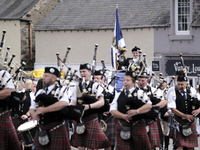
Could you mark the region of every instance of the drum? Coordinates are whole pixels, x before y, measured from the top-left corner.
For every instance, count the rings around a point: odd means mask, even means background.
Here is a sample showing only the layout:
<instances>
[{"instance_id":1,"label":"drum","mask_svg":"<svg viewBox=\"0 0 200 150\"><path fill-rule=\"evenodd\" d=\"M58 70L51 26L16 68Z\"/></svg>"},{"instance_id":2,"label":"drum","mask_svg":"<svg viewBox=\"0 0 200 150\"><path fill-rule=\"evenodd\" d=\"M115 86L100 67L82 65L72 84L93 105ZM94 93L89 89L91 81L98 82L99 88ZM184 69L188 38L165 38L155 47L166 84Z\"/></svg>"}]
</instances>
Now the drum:
<instances>
[{"instance_id":1,"label":"drum","mask_svg":"<svg viewBox=\"0 0 200 150\"><path fill-rule=\"evenodd\" d=\"M32 146L33 144L35 134L38 129L38 121L34 120L32 120L27 122L26 122L20 125L17 130L19 134L19 135L23 141L25 146L28 147Z\"/></svg>"}]
</instances>

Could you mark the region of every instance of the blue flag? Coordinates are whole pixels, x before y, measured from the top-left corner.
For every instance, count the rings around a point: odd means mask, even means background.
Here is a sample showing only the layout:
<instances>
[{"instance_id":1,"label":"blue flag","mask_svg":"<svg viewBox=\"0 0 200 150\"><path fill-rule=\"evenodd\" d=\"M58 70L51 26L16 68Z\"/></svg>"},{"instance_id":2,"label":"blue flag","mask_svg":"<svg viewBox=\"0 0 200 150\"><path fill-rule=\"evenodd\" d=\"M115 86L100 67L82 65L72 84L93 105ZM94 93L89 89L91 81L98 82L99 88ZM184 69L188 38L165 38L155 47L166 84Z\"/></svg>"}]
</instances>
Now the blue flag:
<instances>
[{"instance_id":1,"label":"blue flag","mask_svg":"<svg viewBox=\"0 0 200 150\"><path fill-rule=\"evenodd\" d=\"M114 32L114 36L112 40L111 49L111 54L112 68L116 70L117 70L117 60L119 59L120 55L124 53L126 51L127 51L124 40L121 29L119 24L118 15L118 9L116 6L116 16L115 25Z\"/></svg>"}]
</instances>

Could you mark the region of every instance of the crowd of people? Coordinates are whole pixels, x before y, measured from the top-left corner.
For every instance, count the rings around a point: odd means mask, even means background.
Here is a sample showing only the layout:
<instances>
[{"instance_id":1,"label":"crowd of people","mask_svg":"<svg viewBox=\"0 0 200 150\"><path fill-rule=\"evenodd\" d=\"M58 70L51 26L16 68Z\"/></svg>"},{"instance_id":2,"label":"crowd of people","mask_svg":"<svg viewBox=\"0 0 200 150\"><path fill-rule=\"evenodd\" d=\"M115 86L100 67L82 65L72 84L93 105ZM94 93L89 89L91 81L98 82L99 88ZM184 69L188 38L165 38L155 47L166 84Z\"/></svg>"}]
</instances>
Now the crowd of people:
<instances>
[{"instance_id":1,"label":"crowd of people","mask_svg":"<svg viewBox=\"0 0 200 150\"><path fill-rule=\"evenodd\" d=\"M132 50L133 58L126 59L123 54L118 62L118 72L124 73L123 80L120 91L116 92L116 84L119 82L114 74L109 81L106 75L106 69L96 70L88 63L80 64L79 71L80 77L74 81L73 74L68 74L64 81L60 76L60 70L55 67L46 67L42 78L37 81L33 81L27 78L20 78L16 81L12 81L12 77L4 68L0 72L0 83L1 87L0 94L0 145L1 149L10 150L31 149L42 150L71 149L72 146L80 150L86 149L127 150L154 150L157 148L167 150L169 149L169 139L172 139L174 149L181 150L186 149L191 150L198 146L198 129L199 123L198 119L200 111L200 100L199 89L195 89L188 84L186 70L182 70L178 71L174 82L177 85L171 86L161 74L158 78L152 78L151 70L147 67L146 60L141 60L140 55L140 48L135 46ZM151 86L151 80L156 80L157 85Z\"/></svg>"}]
</instances>

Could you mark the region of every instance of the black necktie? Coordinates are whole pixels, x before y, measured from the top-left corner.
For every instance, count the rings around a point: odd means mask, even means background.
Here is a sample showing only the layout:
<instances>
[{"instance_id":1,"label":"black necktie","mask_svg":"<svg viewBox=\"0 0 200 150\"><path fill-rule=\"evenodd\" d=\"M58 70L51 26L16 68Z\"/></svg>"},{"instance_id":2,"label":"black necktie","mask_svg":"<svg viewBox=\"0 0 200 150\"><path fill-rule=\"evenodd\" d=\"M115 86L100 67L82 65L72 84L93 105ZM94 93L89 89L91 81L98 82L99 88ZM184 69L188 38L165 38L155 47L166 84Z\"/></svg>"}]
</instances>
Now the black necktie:
<instances>
[{"instance_id":1,"label":"black necktie","mask_svg":"<svg viewBox=\"0 0 200 150\"><path fill-rule=\"evenodd\" d=\"M186 92L185 91L181 92L183 93L184 100L188 99L186 97Z\"/></svg>"},{"instance_id":2,"label":"black necktie","mask_svg":"<svg viewBox=\"0 0 200 150\"><path fill-rule=\"evenodd\" d=\"M130 92L129 90L126 90L126 94L127 98Z\"/></svg>"},{"instance_id":3,"label":"black necktie","mask_svg":"<svg viewBox=\"0 0 200 150\"><path fill-rule=\"evenodd\" d=\"M48 87L45 88L46 94L49 94L47 93L48 91Z\"/></svg>"},{"instance_id":4,"label":"black necktie","mask_svg":"<svg viewBox=\"0 0 200 150\"><path fill-rule=\"evenodd\" d=\"M87 88L87 83L83 83L83 88Z\"/></svg>"}]
</instances>

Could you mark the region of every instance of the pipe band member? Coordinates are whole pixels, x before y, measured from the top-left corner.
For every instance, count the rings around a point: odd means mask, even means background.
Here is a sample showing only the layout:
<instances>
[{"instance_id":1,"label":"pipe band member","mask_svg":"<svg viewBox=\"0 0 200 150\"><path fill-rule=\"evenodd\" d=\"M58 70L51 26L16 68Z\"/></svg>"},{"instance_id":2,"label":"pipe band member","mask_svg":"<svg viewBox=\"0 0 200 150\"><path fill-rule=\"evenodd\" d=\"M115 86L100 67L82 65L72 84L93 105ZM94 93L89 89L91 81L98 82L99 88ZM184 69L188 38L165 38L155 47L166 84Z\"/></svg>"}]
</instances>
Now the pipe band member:
<instances>
[{"instance_id":1,"label":"pipe band member","mask_svg":"<svg viewBox=\"0 0 200 150\"><path fill-rule=\"evenodd\" d=\"M157 147L160 147L160 142L158 128L157 124L156 119L158 116L160 108L163 108L167 103L167 101L166 100L155 97L154 96L153 94L156 89L148 85L149 73L145 70L141 72L141 73L138 77L138 83L139 89L143 90L144 95L145 95L150 98L146 101L150 101L152 102L153 110L154 108L158 108L158 110L157 117L153 119L146 119L146 122L149 128L149 132L148 133L152 148L153 149Z\"/></svg>"},{"instance_id":2,"label":"pipe band member","mask_svg":"<svg viewBox=\"0 0 200 150\"><path fill-rule=\"evenodd\" d=\"M125 149L126 150L134 149L143 150L147 150L151 149L151 145L146 129L146 125L144 120L142 116L142 114L146 113L151 110L152 104L151 106L151 101L145 102L148 97L144 96L141 100L141 96L143 92L143 91L138 88L135 87L135 83L136 77L131 71L127 71L125 75L123 81L123 85L124 89L120 92L115 94L115 97L111 105L110 110L114 117L118 118L118 120L116 126L117 141L119 150ZM123 130L124 127L129 129L130 133L127 135L130 135L130 138L124 139L122 135L123 135Z\"/></svg>"},{"instance_id":3,"label":"pipe band member","mask_svg":"<svg viewBox=\"0 0 200 150\"><path fill-rule=\"evenodd\" d=\"M45 150L66 149L71 149L69 140L68 136L68 132L65 125L64 119L58 115L57 111L58 111L64 108L69 105L69 100L68 96L65 91L63 96L60 95L63 93L64 88L60 87L56 82L57 81L57 77L59 77L59 72L57 68L51 67L45 67L45 71L43 76L44 88L45 89L40 89L36 94L36 98L34 103L31 104L30 110L31 116L34 120L38 120L39 122L39 129L45 132L42 132L38 131L35 136L34 141L35 148L38 150ZM47 142L42 144L39 137L41 137L40 133L46 133L48 134L44 136L49 140L44 141ZM60 100L59 97L63 97Z\"/></svg>"},{"instance_id":4,"label":"pipe band member","mask_svg":"<svg viewBox=\"0 0 200 150\"><path fill-rule=\"evenodd\" d=\"M178 75L177 81L177 85L178 86L174 87L173 92L170 92L168 100L169 101L168 106L174 114L175 116L175 120L178 122L179 126L179 130L176 130L176 138L175 136L176 141L174 141L179 150L183 150L184 147L187 147L189 149L193 149L194 147L198 147L198 142L195 122L195 118L199 113L200 112L198 100L195 98L196 92L194 88L188 86L187 83L187 78L184 73Z\"/></svg>"},{"instance_id":5,"label":"pipe band member","mask_svg":"<svg viewBox=\"0 0 200 150\"><path fill-rule=\"evenodd\" d=\"M11 117L8 111L8 108L9 100L8 96L10 96L12 91L15 89L12 81L13 80L9 80L11 77L9 73L7 71L4 76L0 85L0 138L0 147L3 149L13 149L20 150L21 148L20 143L18 139L16 131L11 119ZM4 72L2 69L0 72L0 77L2 77L2 75ZM1 87L5 84L4 88ZM8 82L7 82L8 80L10 81Z\"/></svg>"},{"instance_id":6,"label":"pipe band member","mask_svg":"<svg viewBox=\"0 0 200 150\"><path fill-rule=\"evenodd\" d=\"M98 83L94 83L94 82L90 80L92 72L91 73L91 68L90 64L86 63L82 64L80 64L80 68L79 69L82 80L79 83L79 85L77 89L77 100L75 101L72 100L71 104L74 105L85 105L85 111L84 115L82 119L85 126L86 127L84 133L80 134L75 133L74 137L74 141L72 145L79 148L80 149L86 148L93 149L102 149L100 148L110 149L110 143L108 139L101 129L98 119L98 114L100 110L99 108L103 107L104 105L104 97L102 93L103 89L100 85L96 91L96 87L98 86ZM79 93L81 92L82 94Z\"/></svg>"}]
</instances>

